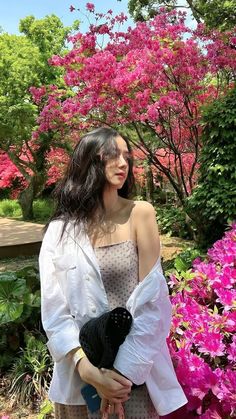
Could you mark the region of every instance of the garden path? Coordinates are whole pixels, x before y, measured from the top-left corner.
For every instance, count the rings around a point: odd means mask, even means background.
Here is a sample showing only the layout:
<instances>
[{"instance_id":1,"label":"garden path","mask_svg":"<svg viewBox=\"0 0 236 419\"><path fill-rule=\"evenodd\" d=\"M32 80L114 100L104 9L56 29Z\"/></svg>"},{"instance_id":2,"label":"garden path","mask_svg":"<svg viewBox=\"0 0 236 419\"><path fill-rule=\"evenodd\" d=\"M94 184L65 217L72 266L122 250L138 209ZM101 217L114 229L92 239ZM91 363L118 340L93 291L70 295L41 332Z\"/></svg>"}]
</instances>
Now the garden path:
<instances>
[{"instance_id":1,"label":"garden path","mask_svg":"<svg viewBox=\"0 0 236 419\"><path fill-rule=\"evenodd\" d=\"M43 225L34 223L21 221L9 218L0 218L0 259L8 257L14 257L26 255L30 255L37 254L39 250L41 244L42 238L42 233Z\"/></svg>"}]
</instances>

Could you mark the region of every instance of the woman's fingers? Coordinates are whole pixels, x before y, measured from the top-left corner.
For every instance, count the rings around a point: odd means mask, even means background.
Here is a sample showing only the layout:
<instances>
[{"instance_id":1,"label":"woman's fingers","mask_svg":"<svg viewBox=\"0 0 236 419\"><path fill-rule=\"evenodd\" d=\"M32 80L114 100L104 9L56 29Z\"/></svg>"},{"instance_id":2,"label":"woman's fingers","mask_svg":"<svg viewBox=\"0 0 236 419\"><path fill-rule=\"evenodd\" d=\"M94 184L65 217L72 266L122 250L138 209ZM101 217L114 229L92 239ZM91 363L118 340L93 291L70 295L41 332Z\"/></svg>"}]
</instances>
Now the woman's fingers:
<instances>
[{"instance_id":1,"label":"woman's fingers","mask_svg":"<svg viewBox=\"0 0 236 419\"><path fill-rule=\"evenodd\" d=\"M111 401L104 398L103 398L101 402L101 404L100 409L103 414L106 414L111 415L115 412L115 408L116 404L115 404Z\"/></svg>"},{"instance_id":2,"label":"woman's fingers","mask_svg":"<svg viewBox=\"0 0 236 419\"><path fill-rule=\"evenodd\" d=\"M124 398L120 398L115 397L108 399L113 403L123 403L129 400L129 397Z\"/></svg>"},{"instance_id":3,"label":"woman's fingers","mask_svg":"<svg viewBox=\"0 0 236 419\"><path fill-rule=\"evenodd\" d=\"M102 398L101 405L100 409L102 413L102 419L109 419L109 415L116 414L118 418L119 419L125 419L124 410L123 406L121 402L113 403L111 401L104 398Z\"/></svg>"},{"instance_id":4,"label":"woman's fingers","mask_svg":"<svg viewBox=\"0 0 236 419\"><path fill-rule=\"evenodd\" d=\"M131 392L131 385L132 383L128 380L124 379L126 384L127 384L128 381L128 385L124 386L116 379L119 374L110 370L103 370L100 376L99 382L96 383L95 386L98 392L102 398L109 400L113 403L118 403L127 401Z\"/></svg>"},{"instance_id":5,"label":"woman's fingers","mask_svg":"<svg viewBox=\"0 0 236 419\"><path fill-rule=\"evenodd\" d=\"M102 413L106 413L107 401L108 400L102 397L100 406L100 410Z\"/></svg>"},{"instance_id":6,"label":"woman's fingers","mask_svg":"<svg viewBox=\"0 0 236 419\"><path fill-rule=\"evenodd\" d=\"M124 409L122 403L119 403L115 404L114 414L115 413L118 417L118 419L123 419L125 418L124 413Z\"/></svg>"},{"instance_id":7,"label":"woman's fingers","mask_svg":"<svg viewBox=\"0 0 236 419\"><path fill-rule=\"evenodd\" d=\"M103 368L101 368L101 370L102 372L110 377L115 380L123 386L132 388L131 387L133 383L129 380L117 372L116 371Z\"/></svg>"}]
</instances>

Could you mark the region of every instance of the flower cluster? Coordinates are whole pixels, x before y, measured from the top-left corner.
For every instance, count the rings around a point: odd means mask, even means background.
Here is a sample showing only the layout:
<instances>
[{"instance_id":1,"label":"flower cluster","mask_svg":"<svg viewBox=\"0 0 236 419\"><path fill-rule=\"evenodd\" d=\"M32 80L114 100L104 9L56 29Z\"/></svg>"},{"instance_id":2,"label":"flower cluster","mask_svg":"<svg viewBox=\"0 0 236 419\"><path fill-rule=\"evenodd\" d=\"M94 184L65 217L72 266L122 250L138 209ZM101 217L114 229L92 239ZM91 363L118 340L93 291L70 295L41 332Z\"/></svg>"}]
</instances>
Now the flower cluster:
<instances>
[{"instance_id":1,"label":"flower cluster","mask_svg":"<svg viewBox=\"0 0 236 419\"><path fill-rule=\"evenodd\" d=\"M10 159L6 153L2 152L0 154L0 188L10 190L10 197L14 199L18 198L21 191L28 186L28 178L22 174L14 163ZM69 159L68 153L64 150L60 148L52 148L45 156L46 160L47 176L46 186L54 185L62 176L64 172L67 163ZM24 146L19 155L20 161L29 161L29 167L31 162L32 158L24 155ZM32 175L32 171L27 167L26 172L27 174Z\"/></svg>"},{"instance_id":2,"label":"flower cluster","mask_svg":"<svg viewBox=\"0 0 236 419\"><path fill-rule=\"evenodd\" d=\"M103 14L96 12L93 3L86 3L87 16L90 24L88 33L74 32L69 38L73 48L64 56L53 56L50 61L52 65L62 67L64 71L65 91L61 96L55 91L50 94L39 119L39 132L56 129L62 125L81 130L85 123L95 126L104 122L110 125L127 125L135 130L136 135L133 141L137 144L140 140L147 154L160 148L165 149L165 157L157 153L150 158L158 173L173 181L186 196L190 194L198 176L198 156L201 145L201 107L219 95L225 93L225 83L214 84L214 78L221 80L220 72L231 70L230 80L236 66L236 53L232 48L233 36L228 32L224 38L220 33L205 34L204 30L192 31L185 25L184 15L175 11L161 14L146 22L139 22L133 27L122 31L122 25L126 20L124 13L114 16L110 10ZM34 91L35 98L40 97L41 91ZM70 10L74 11L75 7L71 6Z\"/></svg>"},{"instance_id":3,"label":"flower cluster","mask_svg":"<svg viewBox=\"0 0 236 419\"><path fill-rule=\"evenodd\" d=\"M208 252L205 261L199 258L194 261L190 270L186 272L171 274L169 283L171 291L171 298L174 310L172 327L169 339L169 346L178 378L183 387L189 402L187 408L202 419L219 418L233 418L236 414L236 399L235 395L236 383L236 372L235 368L236 358L236 277L236 222L222 239L216 242Z\"/></svg>"}]
</instances>

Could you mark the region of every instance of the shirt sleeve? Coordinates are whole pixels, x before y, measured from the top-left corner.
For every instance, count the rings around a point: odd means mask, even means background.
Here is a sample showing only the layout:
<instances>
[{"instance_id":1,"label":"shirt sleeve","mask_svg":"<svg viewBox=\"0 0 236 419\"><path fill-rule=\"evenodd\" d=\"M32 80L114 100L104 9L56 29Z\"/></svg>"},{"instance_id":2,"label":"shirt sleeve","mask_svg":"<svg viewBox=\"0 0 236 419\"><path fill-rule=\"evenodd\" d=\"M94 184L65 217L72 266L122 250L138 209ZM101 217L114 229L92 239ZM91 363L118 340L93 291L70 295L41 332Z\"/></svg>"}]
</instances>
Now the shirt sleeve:
<instances>
[{"instance_id":1,"label":"shirt sleeve","mask_svg":"<svg viewBox=\"0 0 236 419\"><path fill-rule=\"evenodd\" d=\"M61 229L57 221L50 222L50 224L44 237L41 248L39 258L39 262L41 289L41 307L42 323L48 339L47 345L54 361L58 362L70 352L71 350L80 346L79 341L79 329L71 314L65 297L60 286L59 279L60 278L67 275L67 269L59 270L55 265L55 255L58 254L58 249L60 246L60 241Z\"/></svg>"},{"instance_id":2,"label":"shirt sleeve","mask_svg":"<svg viewBox=\"0 0 236 419\"><path fill-rule=\"evenodd\" d=\"M171 306L168 289L165 278L156 268L138 285L130 297L127 303L127 308L131 313L133 317L133 322L131 330L124 342L120 347L115 360L114 365L115 369L132 381L135 384L139 385L144 383L150 373L155 358L158 357L158 352L163 345L166 344L166 339L169 333L171 320Z\"/></svg>"}]
</instances>

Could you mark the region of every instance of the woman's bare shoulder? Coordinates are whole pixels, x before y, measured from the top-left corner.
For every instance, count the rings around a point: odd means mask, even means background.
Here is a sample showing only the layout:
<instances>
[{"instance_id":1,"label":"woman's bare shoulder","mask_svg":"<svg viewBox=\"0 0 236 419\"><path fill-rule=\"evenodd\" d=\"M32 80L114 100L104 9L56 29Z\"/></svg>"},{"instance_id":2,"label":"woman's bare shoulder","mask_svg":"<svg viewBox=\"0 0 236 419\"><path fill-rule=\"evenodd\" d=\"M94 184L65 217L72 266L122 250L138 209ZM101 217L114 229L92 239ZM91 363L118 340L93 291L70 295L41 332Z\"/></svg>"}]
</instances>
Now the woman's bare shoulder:
<instances>
[{"instance_id":1,"label":"woman's bare shoulder","mask_svg":"<svg viewBox=\"0 0 236 419\"><path fill-rule=\"evenodd\" d=\"M152 204L146 201L133 201L133 215L139 217L147 216L152 215L155 213L155 209Z\"/></svg>"}]
</instances>

